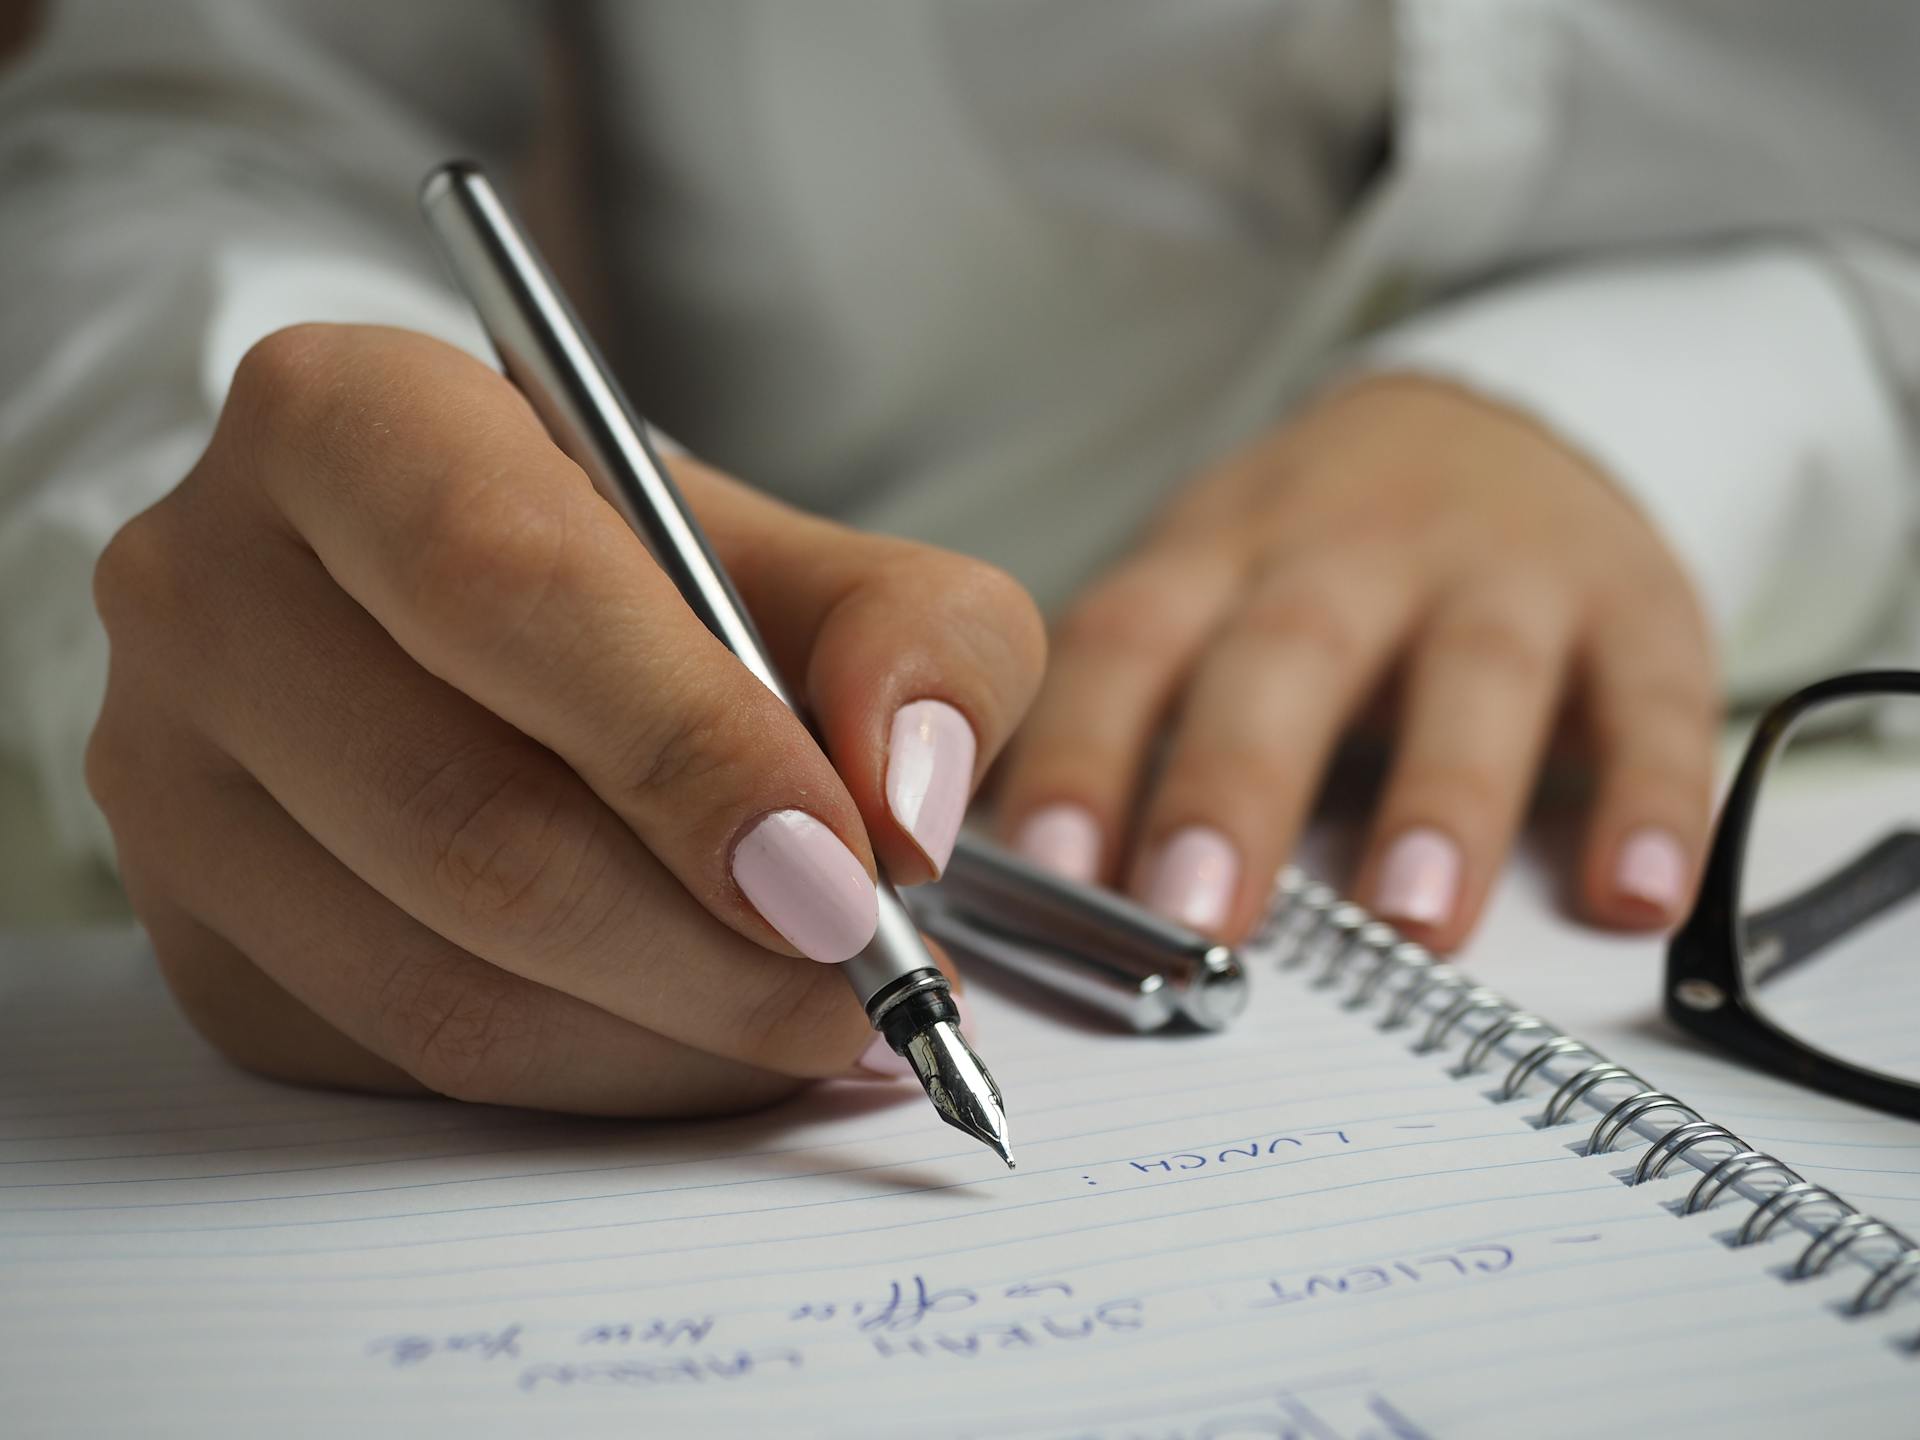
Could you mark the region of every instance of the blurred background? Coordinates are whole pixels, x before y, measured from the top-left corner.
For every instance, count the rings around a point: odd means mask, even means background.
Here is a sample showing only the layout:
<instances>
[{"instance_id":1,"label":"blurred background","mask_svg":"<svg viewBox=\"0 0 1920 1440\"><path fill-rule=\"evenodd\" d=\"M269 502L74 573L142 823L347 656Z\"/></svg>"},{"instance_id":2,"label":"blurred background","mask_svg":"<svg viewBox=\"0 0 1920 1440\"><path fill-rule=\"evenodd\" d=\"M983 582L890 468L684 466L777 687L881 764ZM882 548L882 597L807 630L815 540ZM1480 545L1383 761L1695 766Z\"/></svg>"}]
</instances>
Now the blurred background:
<instances>
[{"instance_id":1,"label":"blurred background","mask_svg":"<svg viewBox=\"0 0 1920 1440\"><path fill-rule=\"evenodd\" d=\"M72 683L65 707L0 703L0 925L125 915L77 772L102 650L85 596L85 547L185 473L212 423L206 395L142 433L141 385L188 376L214 397L243 343L343 290L444 335L460 326L412 209L416 178L459 146L503 176L645 410L691 448L779 495L863 526L938 540L1006 566L1051 609L1121 549L1172 485L1256 437L1350 354L1413 365L1512 401L1597 458L1650 514L1703 593L1733 702L1752 703L1842 665L1920 656L1909 535L1915 485L1898 427L1920 392L1920 9L1905 0L1591 0L1036 0L1024 5L903 0L637 0L626 6L427 0L0 0L0 256L33 254L0 276L0 306L22 315L0 388L0 538L47 466L7 439L8 411L73 314L124 303L130 339L85 382L114 402L80 421L18 422L85 490L88 427L115 466L76 553L48 523L0 558L0 629L0 702L20 702L28 671ZM274 276L277 253L311 239L362 269ZM162 356L158 337L199 326L202 350ZM39 293L72 251L69 295ZM185 326L138 329L177 303Z\"/></svg>"},{"instance_id":2,"label":"blurred background","mask_svg":"<svg viewBox=\"0 0 1920 1440\"><path fill-rule=\"evenodd\" d=\"M130 913L110 871L95 859L61 852L49 844L50 822L35 778L22 756L0 747L0 924L47 924L128 917ZM0 0L0 75L11 68L31 41L42 18L42 0ZM0 687L20 683L17 676L0 672Z\"/></svg>"}]
</instances>

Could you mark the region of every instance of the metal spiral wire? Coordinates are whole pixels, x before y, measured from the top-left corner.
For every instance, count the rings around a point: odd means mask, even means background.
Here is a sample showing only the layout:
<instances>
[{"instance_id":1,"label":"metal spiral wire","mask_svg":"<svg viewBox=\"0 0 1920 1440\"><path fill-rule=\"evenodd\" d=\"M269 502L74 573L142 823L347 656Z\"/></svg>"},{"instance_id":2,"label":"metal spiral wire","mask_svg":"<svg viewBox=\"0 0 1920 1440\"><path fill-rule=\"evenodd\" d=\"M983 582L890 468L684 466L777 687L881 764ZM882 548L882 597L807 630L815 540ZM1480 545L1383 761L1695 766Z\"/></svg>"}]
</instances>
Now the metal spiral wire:
<instances>
[{"instance_id":1,"label":"metal spiral wire","mask_svg":"<svg viewBox=\"0 0 1920 1440\"><path fill-rule=\"evenodd\" d=\"M1555 1084L1537 1124L1546 1129L1567 1122L1582 1102L1601 1113L1588 1136L1583 1153L1602 1155L1628 1135L1650 1139L1626 1183L1636 1185L1658 1180L1672 1163L1683 1161L1702 1173L1676 1212L1684 1216L1709 1210L1729 1192L1753 1206L1728 1243L1738 1248L1765 1243L1783 1223L1811 1237L1785 1274L1792 1281L1822 1275L1849 1251L1869 1273L1846 1310L1853 1315L1881 1311L1903 1292L1920 1291L1920 1245L1769 1154L1753 1149L1729 1129L1706 1119L1682 1101L1458 971L1294 866L1286 868L1277 882L1270 909L1252 944L1275 957L1281 969L1306 971L1311 988L1346 991L1345 1009L1377 1011L1380 1031L1401 1031L1420 1018L1426 1021L1412 1047L1415 1053L1437 1053L1462 1029L1468 1038L1453 1076L1474 1076L1495 1060L1509 1042L1525 1045L1489 1098L1502 1103L1519 1098L1536 1078ZM1650 1136L1643 1122L1661 1111L1674 1111L1675 1122ZM1598 1092L1610 1084L1633 1087L1618 1101L1603 1100ZM1688 1153L1716 1141L1729 1151L1718 1159ZM1832 1208L1831 1220L1803 1220L1800 1213L1818 1205ZM1778 1176L1779 1188L1761 1191L1753 1182ZM1920 1334L1903 1342L1908 1353L1920 1354ZM1553 1067L1577 1060L1579 1066L1563 1076Z\"/></svg>"}]
</instances>

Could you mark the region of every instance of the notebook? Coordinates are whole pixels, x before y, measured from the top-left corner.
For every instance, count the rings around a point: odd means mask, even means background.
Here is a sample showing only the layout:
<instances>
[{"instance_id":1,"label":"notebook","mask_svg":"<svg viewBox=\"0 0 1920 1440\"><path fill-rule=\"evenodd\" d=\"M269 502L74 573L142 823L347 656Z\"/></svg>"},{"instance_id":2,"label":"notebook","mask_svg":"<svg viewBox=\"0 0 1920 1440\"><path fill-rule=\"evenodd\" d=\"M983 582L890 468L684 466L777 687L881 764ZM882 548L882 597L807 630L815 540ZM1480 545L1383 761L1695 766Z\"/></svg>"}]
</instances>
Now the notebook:
<instances>
[{"instance_id":1,"label":"notebook","mask_svg":"<svg viewBox=\"0 0 1920 1440\"><path fill-rule=\"evenodd\" d=\"M1540 1126L1545 1105L1598 1060L1455 979L1434 982L1413 956L1354 944L1356 916L1298 907L1250 951L1256 994L1242 1023L1222 1035L1121 1036L976 981L982 1041L1013 1104L1018 1172L936 1125L911 1087L834 1084L764 1114L702 1124L638 1126L454 1105L300 1092L232 1072L177 1020L135 935L0 945L0 1426L6 1436L503 1435L767 1435L1109 1437L1293 1436L1318 1440L1618 1434L1912 1436L1920 1385L1918 1284L1871 1314L1847 1314L1865 1286L1898 1280L1907 1249L1825 1199L1787 1208L1758 1244L1732 1244L1789 1172L1749 1165L1695 1214L1679 1214L1718 1159L1712 1143L1686 1148L1656 1181L1627 1185L1636 1163L1690 1118L1669 1108L1640 1115L1603 1154L1585 1154L1597 1123L1644 1083L1600 1083L1567 1104L1564 1124ZM1904 1188L1920 1170L1910 1125L1839 1133ZM1793 1103L1768 1123L1811 1132L1815 1117L1883 1118L1755 1081L1746 1104ZM1785 1279L1812 1245L1820 1274Z\"/></svg>"}]
</instances>

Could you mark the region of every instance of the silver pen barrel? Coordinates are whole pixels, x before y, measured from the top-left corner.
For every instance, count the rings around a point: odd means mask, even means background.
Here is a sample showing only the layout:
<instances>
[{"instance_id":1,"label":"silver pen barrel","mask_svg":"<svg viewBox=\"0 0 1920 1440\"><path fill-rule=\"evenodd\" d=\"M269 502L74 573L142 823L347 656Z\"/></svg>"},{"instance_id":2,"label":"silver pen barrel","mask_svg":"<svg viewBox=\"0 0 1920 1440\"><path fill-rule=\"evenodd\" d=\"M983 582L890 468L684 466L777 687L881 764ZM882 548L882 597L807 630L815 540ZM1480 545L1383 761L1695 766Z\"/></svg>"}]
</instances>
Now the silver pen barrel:
<instances>
[{"instance_id":1,"label":"silver pen barrel","mask_svg":"<svg viewBox=\"0 0 1920 1440\"><path fill-rule=\"evenodd\" d=\"M1248 999L1247 975L1234 948L1162 917L1113 892L1057 877L974 835L962 833L940 883L914 895L913 908L929 932L948 946L993 962L1147 1032L1179 1018L1209 1031L1226 1027L1243 1011Z\"/></svg>"},{"instance_id":2,"label":"silver pen barrel","mask_svg":"<svg viewBox=\"0 0 1920 1440\"><path fill-rule=\"evenodd\" d=\"M742 602L649 440L646 424L630 405L548 268L480 168L466 161L438 167L421 186L420 206L452 274L478 313L510 380L521 390L555 441L637 533L704 625L787 707L805 718L774 665ZM1004 1121L992 1082L959 1035L948 985L894 887L882 875L877 886L879 922L873 941L839 968L876 1027L913 1066L943 1118L1007 1154Z\"/></svg>"},{"instance_id":3,"label":"silver pen barrel","mask_svg":"<svg viewBox=\"0 0 1920 1440\"><path fill-rule=\"evenodd\" d=\"M798 710L740 599L648 439L647 427L630 405L551 274L480 169L457 161L434 171L422 187L420 204L450 269L481 319L509 377L526 397L561 449L584 469L596 489L639 535L700 620L788 708Z\"/></svg>"},{"instance_id":4,"label":"silver pen barrel","mask_svg":"<svg viewBox=\"0 0 1920 1440\"><path fill-rule=\"evenodd\" d=\"M646 424L632 409L562 292L481 170L458 161L434 171L423 186L420 205L451 269L473 305L512 379L556 441L643 540L704 625L787 707L801 714L743 604L649 440ZM935 966L893 887L883 877L879 886L881 920L874 941L840 968L864 1005L913 972Z\"/></svg>"}]
</instances>

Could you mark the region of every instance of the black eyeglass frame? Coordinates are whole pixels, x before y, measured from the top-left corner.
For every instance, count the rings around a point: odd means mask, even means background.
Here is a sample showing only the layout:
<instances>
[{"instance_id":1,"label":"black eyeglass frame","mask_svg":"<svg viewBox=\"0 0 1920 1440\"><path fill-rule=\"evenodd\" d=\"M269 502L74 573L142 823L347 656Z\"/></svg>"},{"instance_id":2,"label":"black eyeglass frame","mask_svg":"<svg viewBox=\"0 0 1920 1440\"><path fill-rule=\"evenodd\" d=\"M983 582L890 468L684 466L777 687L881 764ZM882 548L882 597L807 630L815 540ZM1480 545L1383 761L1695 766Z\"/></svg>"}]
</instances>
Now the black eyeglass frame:
<instances>
[{"instance_id":1,"label":"black eyeglass frame","mask_svg":"<svg viewBox=\"0 0 1920 1440\"><path fill-rule=\"evenodd\" d=\"M1797 720L1814 708L1833 701L1885 695L1920 695L1920 670L1879 670L1849 673L1812 684L1775 703L1762 716L1750 740L1719 817L1695 907L1668 946L1664 996L1665 1012L1674 1025L1767 1071L1823 1092L1906 1117L1920 1119L1920 1085L1852 1064L1810 1046L1771 1023L1754 1005L1742 962L1740 888L1751 826L1762 784L1777 751Z\"/></svg>"}]
</instances>

